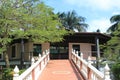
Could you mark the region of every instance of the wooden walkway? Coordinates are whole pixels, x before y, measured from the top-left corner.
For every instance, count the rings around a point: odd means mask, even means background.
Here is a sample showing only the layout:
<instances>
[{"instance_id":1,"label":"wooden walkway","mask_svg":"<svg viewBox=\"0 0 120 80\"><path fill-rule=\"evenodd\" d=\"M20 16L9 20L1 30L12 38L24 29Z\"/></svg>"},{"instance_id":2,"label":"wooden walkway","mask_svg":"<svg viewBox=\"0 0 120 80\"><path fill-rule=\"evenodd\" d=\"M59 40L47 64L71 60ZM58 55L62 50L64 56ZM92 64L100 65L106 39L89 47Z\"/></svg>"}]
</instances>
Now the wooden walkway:
<instances>
[{"instance_id":1,"label":"wooden walkway","mask_svg":"<svg viewBox=\"0 0 120 80\"><path fill-rule=\"evenodd\" d=\"M85 80L83 79L82 78L82 77L77 70L72 64L71 66L71 62L68 60L50 60L48 64L44 70L43 71L39 78L39 80Z\"/></svg>"}]
</instances>

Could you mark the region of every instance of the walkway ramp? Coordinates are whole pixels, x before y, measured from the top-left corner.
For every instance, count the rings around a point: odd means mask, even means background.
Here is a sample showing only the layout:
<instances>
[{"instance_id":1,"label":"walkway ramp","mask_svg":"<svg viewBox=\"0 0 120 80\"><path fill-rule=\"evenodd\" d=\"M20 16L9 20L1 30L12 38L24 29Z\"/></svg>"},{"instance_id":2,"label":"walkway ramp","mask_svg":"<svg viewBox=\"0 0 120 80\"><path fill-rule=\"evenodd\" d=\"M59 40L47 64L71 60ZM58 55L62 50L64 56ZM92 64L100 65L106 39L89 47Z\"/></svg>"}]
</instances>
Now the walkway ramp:
<instances>
[{"instance_id":1,"label":"walkway ramp","mask_svg":"<svg viewBox=\"0 0 120 80\"><path fill-rule=\"evenodd\" d=\"M44 70L43 71L39 78L39 80L83 80L81 75L80 74L76 69L71 63L69 60L50 60L48 64Z\"/></svg>"}]
</instances>

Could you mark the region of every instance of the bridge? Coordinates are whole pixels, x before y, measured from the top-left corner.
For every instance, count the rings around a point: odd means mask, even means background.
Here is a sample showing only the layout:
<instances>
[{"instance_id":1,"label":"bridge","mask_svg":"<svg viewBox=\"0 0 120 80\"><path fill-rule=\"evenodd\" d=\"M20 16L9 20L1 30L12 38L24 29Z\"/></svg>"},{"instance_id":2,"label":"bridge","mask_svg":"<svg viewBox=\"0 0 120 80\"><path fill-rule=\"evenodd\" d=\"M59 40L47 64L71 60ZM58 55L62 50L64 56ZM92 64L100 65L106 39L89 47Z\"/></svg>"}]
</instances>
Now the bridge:
<instances>
[{"instance_id":1,"label":"bridge","mask_svg":"<svg viewBox=\"0 0 120 80\"><path fill-rule=\"evenodd\" d=\"M91 59L92 58L88 57L88 60L83 59L83 55L82 52L80 56L79 56L77 51L72 50L71 57L70 59L66 60L50 60L50 56L48 55L50 55L49 50L47 50L43 53L42 57L40 54L38 59L36 62L33 57L31 61L31 66L24 72L20 75L19 74L19 68L16 66L14 69L14 71L13 80L111 80L110 77L110 72L109 72L110 70L107 64L106 65L104 69L104 73L103 73L98 70L92 65Z\"/></svg>"}]
</instances>

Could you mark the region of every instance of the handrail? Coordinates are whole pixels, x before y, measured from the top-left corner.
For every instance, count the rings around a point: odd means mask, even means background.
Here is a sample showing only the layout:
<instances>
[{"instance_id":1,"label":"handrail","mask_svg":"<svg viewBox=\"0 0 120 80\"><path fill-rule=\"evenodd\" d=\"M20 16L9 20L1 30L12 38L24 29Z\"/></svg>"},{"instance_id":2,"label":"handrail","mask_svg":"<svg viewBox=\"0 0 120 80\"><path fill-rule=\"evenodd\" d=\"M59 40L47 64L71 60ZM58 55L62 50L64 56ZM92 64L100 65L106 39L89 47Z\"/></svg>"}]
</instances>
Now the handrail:
<instances>
[{"instance_id":1,"label":"handrail","mask_svg":"<svg viewBox=\"0 0 120 80\"><path fill-rule=\"evenodd\" d=\"M17 66L15 67L14 72L15 73L13 77L13 80L38 80L39 77L41 73L47 64L49 60L49 50L46 50L46 52L44 52L42 58L40 54L39 57L39 58L37 62L35 62L34 58L32 58L32 62L31 65L32 63L31 67L30 67L24 72L19 76L18 72L19 74L19 70Z\"/></svg>"},{"instance_id":2,"label":"handrail","mask_svg":"<svg viewBox=\"0 0 120 80\"><path fill-rule=\"evenodd\" d=\"M88 57L88 63L87 61L83 59L83 55L81 52L81 56L79 56L77 51L73 50L72 49L71 58L72 60L77 67L78 69L85 79L86 80L111 80L110 77L109 70L110 72L110 70L107 64L106 65L104 69L105 69L105 70L104 74L98 70L92 65L91 64L91 59L92 58Z\"/></svg>"}]
</instances>

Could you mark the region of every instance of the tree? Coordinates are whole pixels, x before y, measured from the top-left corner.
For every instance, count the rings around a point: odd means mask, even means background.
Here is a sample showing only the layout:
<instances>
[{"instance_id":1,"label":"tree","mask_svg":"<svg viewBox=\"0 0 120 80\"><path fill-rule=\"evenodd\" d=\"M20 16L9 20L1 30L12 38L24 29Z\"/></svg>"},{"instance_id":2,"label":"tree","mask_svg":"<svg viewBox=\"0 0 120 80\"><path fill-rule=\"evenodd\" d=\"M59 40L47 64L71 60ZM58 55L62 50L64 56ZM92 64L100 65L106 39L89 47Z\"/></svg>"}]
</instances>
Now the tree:
<instances>
[{"instance_id":1,"label":"tree","mask_svg":"<svg viewBox=\"0 0 120 80\"><path fill-rule=\"evenodd\" d=\"M107 32L113 32L118 29L119 26L118 26L120 23L120 15L115 15L110 18L110 22L113 23L108 29Z\"/></svg>"},{"instance_id":2,"label":"tree","mask_svg":"<svg viewBox=\"0 0 120 80\"><path fill-rule=\"evenodd\" d=\"M114 61L114 64L110 63L112 64L111 68L112 66L111 70L113 74L115 80L119 80L120 78L120 76L118 72L119 72L120 68L120 62L119 64L120 60L120 15L115 15L110 18L111 23L113 23L109 28L107 31L110 32L111 38L107 43L107 44L102 45L102 47L104 50L104 56L107 60Z\"/></svg>"},{"instance_id":3,"label":"tree","mask_svg":"<svg viewBox=\"0 0 120 80\"><path fill-rule=\"evenodd\" d=\"M74 11L69 12L71 11L67 12L69 13L62 12L64 13L58 13L58 15L60 19L60 21L62 24L66 29L75 31L75 29L80 32L82 31L86 31L86 29L88 26L85 22L85 18L81 16L77 16L76 12Z\"/></svg>"},{"instance_id":4,"label":"tree","mask_svg":"<svg viewBox=\"0 0 120 80\"><path fill-rule=\"evenodd\" d=\"M113 15L110 19L111 22L114 23L112 26L109 26L111 27L107 30L111 32L110 34L112 38L106 43L108 44L104 46L105 50L105 57L111 60L118 61L118 60L120 57L120 40L119 42L120 38L120 15L115 15L114 17Z\"/></svg>"},{"instance_id":5,"label":"tree","mask_svg":"<svg viewBox=\"0 0 120 80\"><path fill-rule=\"evenodd\" d=\"M7 49L10 45L11 42L15 39L28 39L34 42L54 42L61 41L63 40L63 36L68 33L61 25L61 24L58 19L58 16L54 14L53 13L53 9L47 6L43 3L38 0L0 0L0 34L0 51L5 54L6 67L10 67L8 53L6 53ZM57 26L60 26L60 28L57 28Z\"/></svg>"},{"instance_id":6,"label":"tree","mask_svg":"<svg viewBox=\"0 0 120 80\"><path fill-rule=\"evenodd\" d=\"M6 62L6 67L9 67L9 63L8 54L7 55L6 51L10 43L13 39L12 38L12 33L11 35L12 31L11 29L12 29L16 27L18 23L15 19L16 14L15 16L14 14L14 10L15 11L13 7L10 2L10 0L3 0L5 1L1 0L0 1L0 48L1 46L0 51L2 53L4 53Z\"/></svg>"}]
</instances>

